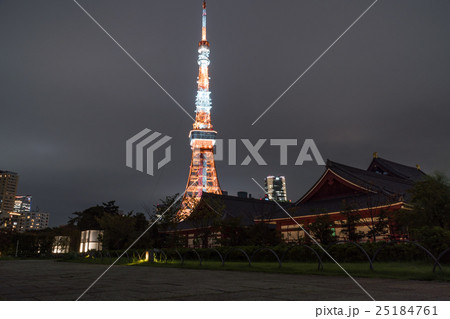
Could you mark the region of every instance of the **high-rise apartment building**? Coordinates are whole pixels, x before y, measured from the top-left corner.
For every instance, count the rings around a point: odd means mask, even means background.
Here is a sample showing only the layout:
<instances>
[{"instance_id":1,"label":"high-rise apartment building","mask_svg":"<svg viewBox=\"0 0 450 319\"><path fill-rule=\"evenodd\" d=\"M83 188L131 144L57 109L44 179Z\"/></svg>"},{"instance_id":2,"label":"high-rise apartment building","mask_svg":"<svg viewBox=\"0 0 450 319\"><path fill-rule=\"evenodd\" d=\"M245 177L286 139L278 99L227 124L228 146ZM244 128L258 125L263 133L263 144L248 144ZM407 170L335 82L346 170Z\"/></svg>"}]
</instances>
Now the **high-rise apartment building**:
<instances>
[{"instance_id":1,"label":"high-rise apartment building","mask_svg":"<svg viewBox=\"0 0 450 319\"><path fill-rule=\"evenodd\" d=\"M32 196L30 195L18 195L17 197L16 195L14 206L14 212L21 213L30 212L31 210L31 204Z\"/></svg>"},{"instance_id":2,"label":"high-rise apartment building","mask_svg":"<svg viewBox=\"0 0 450 319\"><path fill-rule=\"evenodd\" d=\"M50 214L42 212L22 212L18 218L12 221L17 221L17 225L13 224L17 230L21 232L25 231L34 230L39 230L47 228L49 224L49 218Z\"/></svg>"},{"instance_id":3,"label":"high-rise apartment building","mask_svg":"<svg viewBox=\"0 0 450 319\"><path fill-rule=\"evenodd\" d=\"M5 171L0 170L0 216L6 217L8 215L4 215L10 213L14 211L14 207L17 188L18 182L18 174L13 172Z\"/></svg>"}]
</instances>

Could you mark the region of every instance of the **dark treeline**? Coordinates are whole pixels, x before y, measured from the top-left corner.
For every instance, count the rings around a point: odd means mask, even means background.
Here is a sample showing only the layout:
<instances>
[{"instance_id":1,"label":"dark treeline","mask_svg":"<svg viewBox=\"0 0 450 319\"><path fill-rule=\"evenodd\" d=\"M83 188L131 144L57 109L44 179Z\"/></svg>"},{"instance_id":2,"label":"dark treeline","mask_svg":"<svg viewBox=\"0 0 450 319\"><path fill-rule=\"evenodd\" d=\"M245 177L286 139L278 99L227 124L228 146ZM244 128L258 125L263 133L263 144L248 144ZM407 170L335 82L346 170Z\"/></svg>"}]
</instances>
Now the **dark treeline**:
<instances>
[{"instance_id":1,"label":"dark treeline","mask_svg":"<svg viewBox=\"0 0 450 319\"><path fill-rule=\"evenodd\" d=\"M127 248L144 232L153 225L134 246L135 249L144 249L152 247L165 248L184 247L187 243L187 238L175 231L180 220L177 213L180 207L179 202L174 204L177 194L161 199L160 203L142 213L122 213L114 200L73 213L67 225L38 231L29 231L22 233L5 230L0 230L0 251L2 256L16 254L16 248L19 256L50 255L56 236L70 236L69 250L76 253L79 249L81 230L102 230L103 234L98 239L102 242L103 250L122 250ZM417 240L433 253L437 254L450 246L450 184L448 178L442 174L428 175L411 188L411 206L390 216L382 213L369 227L369 232L364 234L357 231L356 225L361 222L360 217L344 202L342 212L347 219L339 224L348 239L352 241L369 241L388 232L388 226L393 221L409 240ZM281 234L269 223L243 223L242 219L230 217L223 218L224 206L219 202L206 202L196 208L187 220L197 230L194 246L204 248L210 247L212 243L223 246L274 246L282 244ZM333 233L336 226L326 214L318 216L311 224L305 226L319 243L326 245L338 240ZM307 238L301 238L298 243L309 242ZM215 237L218 232L224 235Z\"/></svg>"}]
</instances>

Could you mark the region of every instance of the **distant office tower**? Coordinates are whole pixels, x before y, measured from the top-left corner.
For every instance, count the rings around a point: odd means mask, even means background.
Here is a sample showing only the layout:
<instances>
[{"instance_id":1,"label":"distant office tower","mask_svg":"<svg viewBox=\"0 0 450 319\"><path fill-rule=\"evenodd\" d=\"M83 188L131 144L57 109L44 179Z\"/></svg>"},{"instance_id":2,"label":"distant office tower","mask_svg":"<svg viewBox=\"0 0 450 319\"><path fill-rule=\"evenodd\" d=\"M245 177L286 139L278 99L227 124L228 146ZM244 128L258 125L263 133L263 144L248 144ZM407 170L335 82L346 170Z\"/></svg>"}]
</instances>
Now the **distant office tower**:
<instances>
[{"instance_id":1,"label":"distant office tower","mask_svg":"<svg viewBox=\"0 0 450 319\"><path fill-rule=\"evenodd\" d=\"M14 211L14 207L17 188L18 182L18 174L13 172L5 171L0 171L0 215L8 214Z\"/></svg>"},{"instance_id":2,"label":"distant office tower","mask_svg":"<svg viewBox=\"0 0 450 319\"><path fill-rule=\"evenodd\" d=\"M31 195L27 195L23 196L24 195L18 195L20 196L16 196L14 206L14 212L21 213L30 212L31 210L31 203L32 197Z\"/></svg>"},{"instance_id":3,"label":"distant office tower","mask_svg":"<svg viewBox=\"0 0 450 319\"><path fill-rule=\"evenodd\" d=\"M265 180L265 189L267 194L267 198L270 200L281 201L287 201L286 185L285 178L284 176L268 176Z\"/></svg>"},{"instance_id":4,"label":"distant office tower","mask_svg":"<svg viewBox=\"0 0 450 319\"><path fill-rule=\"evenodd\" d=\"M47 228L49 223L49 213L37 212L22 212L18 218L13 220L17 220L17 225L14 225L20 232L32 230L39 230Z\"/></svg>"}]
</instances>

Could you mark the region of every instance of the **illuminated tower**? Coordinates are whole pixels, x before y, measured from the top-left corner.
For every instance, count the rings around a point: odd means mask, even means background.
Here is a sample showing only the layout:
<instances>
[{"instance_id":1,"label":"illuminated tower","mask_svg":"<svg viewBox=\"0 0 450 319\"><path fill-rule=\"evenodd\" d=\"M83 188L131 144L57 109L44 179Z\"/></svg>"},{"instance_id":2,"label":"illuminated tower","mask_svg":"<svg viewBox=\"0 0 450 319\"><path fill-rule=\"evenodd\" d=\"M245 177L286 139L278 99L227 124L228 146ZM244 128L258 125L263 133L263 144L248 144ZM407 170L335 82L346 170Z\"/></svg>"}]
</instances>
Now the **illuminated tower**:
<instances>
[{"instance_id":1,"label":"illuminated tower","mask_svg":"<svg viewBox=\"0 0 450 319\"><path fill-rule=\"evenodd\" d=\"M203 1L202 24L202 39L199 43L198 50L198 64L199 66L198 87L196 99L196 118L189 135L192 152L192 156L189 175L186 190L183 199L181 213L184 217L190 214L191 209L193 208L201 197L203 192L222 194L219 184L216 171L213 151L217 132L213 130L210 113L211 107L211 101L209 85L208 67L210 63L209 56L210 52L209 43L206 36L206 0Z\"/></svg>"}]
</instances>

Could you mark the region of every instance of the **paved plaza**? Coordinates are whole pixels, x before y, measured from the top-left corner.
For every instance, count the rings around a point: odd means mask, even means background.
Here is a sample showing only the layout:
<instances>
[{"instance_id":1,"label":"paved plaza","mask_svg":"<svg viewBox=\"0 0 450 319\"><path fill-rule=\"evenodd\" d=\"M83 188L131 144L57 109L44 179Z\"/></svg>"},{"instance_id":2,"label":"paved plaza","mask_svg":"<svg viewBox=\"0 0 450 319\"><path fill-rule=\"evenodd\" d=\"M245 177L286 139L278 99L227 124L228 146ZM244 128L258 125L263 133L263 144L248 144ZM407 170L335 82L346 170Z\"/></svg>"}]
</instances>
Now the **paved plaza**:
<instances>
[{"instance_id":1,"label":"paved plaza","mask_svg":"<svg viewBox=\"0 0 450 319\"><path fill-rule=\"evenodd\" d=\"M83 300L368 300L367 296L347 277L337 277L228 271L199 270L174 268L151 267L114 266L83 298ZM8 260L0 262L0 300L74 300L106 269L108 265L99 265L41 260ZM450 300L450 283L440 282L392 280L386 279L356 278L376 300Z\"/></svg>"}]
</instances>

